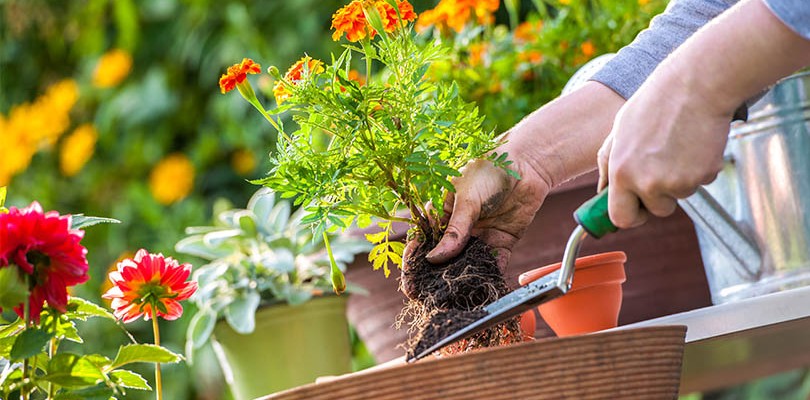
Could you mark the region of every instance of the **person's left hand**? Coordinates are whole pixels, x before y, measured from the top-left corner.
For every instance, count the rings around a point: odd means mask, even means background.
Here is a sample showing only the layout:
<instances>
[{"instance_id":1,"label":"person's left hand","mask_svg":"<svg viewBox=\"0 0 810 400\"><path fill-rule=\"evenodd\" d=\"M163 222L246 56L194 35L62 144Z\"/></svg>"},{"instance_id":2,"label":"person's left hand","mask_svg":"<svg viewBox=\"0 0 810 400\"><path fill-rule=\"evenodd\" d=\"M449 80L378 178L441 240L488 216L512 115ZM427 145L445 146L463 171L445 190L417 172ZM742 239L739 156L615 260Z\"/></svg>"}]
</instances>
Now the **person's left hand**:
<instances>
[{"instance_id":1,"label":"person's left hand","mask_svg":"<svg viewBox=\"0 0 810 400\"><path fill-rule=\"evenodd\" d=\"M608 186L609 215L613 223L620 228L628 228L644 224L649 214L662 217L672 214L677 206L676 200L693 194L698 186L712 182L722 167L722 157L729 129L730 113L716 108L709 96L679 89L685 86L676 79L669 79L662 73L646 82L621 109L617 115L611 132L598 153L598 163L600 176L599 191Z\"/></svg>"}]
</instances>

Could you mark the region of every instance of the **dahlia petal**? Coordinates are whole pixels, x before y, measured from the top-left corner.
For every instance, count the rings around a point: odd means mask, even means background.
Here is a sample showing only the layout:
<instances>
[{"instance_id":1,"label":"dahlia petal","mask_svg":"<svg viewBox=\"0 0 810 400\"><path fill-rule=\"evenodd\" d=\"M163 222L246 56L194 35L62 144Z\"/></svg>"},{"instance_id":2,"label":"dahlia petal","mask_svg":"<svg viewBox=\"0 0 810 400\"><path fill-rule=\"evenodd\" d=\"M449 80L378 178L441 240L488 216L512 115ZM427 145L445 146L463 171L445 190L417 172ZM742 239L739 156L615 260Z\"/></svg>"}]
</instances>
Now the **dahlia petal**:
<instances>
[{"instance_id":1,"label":"dahlia petal","mask_svg":"<svg viewBox=\"0 0 810 400\"><path fill-rule=\"evenodd\" d=\"M178 319L183 314L183 308L181 304L177 301L172 300L168 300L163 302L167 309L167 312L160 312L159 310L159 315L165 319L170 321Z\"/></svg>"}]
</instances>

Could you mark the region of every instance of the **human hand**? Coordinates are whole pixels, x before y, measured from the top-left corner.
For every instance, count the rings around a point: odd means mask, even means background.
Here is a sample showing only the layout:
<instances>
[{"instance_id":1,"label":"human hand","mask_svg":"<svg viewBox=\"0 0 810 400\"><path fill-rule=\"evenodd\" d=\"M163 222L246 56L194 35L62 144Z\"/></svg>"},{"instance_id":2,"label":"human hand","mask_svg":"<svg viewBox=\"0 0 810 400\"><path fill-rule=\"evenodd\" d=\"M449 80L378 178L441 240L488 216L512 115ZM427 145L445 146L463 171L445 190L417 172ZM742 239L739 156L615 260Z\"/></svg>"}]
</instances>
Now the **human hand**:
<instances>
[{"instance_id":1,"label":"human hand","mask_svg":"<svg viewBox=\"0 0 810 400\"><path fill-rule=\"evenodd\" d=\"M712 182L722 167L722 156L729 128L729 116L726 111L706 102L702 97L679 90L677 84L672 85L662 79L649 81L626 103L618 113L611 132L598 152L599 181L598 191L604 190L609 180L608 210L612 221L618 228L629 228L643 224L650 214L661 217L671 215L677 207L677 199L690 196L698 186Z\"/></svg>"},{"instance_id":2,"label":"human hand","mask_svg":"<svg viewBox=\"0 0 810 400\"><path fill-rule=\"evenodd\" d=\"M476 160L463 168L461 177L454 179L455 193L449 192L443 206L444 222L447 227L441 240L426 258L433 263L442 263L461 253L471 234L478 237L495 249L499 268L505 268L511 255L511 250L530 224L550 189L550 185L546 180L523 165L515 163L509 166L521 175L520 181L510 177L505 171L486 160Z\"/></svg>"}]
</instances>

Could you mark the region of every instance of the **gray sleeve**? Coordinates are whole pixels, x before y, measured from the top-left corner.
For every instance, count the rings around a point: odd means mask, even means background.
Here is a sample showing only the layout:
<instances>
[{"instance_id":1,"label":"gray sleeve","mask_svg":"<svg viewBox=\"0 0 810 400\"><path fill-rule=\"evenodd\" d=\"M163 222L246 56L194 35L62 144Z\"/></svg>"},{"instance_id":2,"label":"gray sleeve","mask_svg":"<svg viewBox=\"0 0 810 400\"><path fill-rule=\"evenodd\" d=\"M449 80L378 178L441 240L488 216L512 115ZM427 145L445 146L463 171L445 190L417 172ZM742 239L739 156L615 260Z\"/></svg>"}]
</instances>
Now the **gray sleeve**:
<instances>
[{"instance_id":1,"label":"gray sleeve","mask_svg":"<svg viewBox=\"0 0 810 400\"><path fill-rule=\"evenodd\" d=\"M792 30L806 39L810 39L810 1L806 0L765 0L764 2L775 15L779 19Z\"/></svg>"},{"instance_id":2,"label":"gray sleeve","mask_svg":"<svg viewBox=\"0 0 810 400\"><path fill-rule=\"evenodd\" d=\"M615 57L591 78L611 88L623 97L627 99L639 88L660 62L703 25L737 2L737 0L672 0L665 11L652 20L649 27L638 35L633 42L620 50ZM810 0L771 0L772 3L799 3L810 2Z\"/></svg>"}]
</instances>

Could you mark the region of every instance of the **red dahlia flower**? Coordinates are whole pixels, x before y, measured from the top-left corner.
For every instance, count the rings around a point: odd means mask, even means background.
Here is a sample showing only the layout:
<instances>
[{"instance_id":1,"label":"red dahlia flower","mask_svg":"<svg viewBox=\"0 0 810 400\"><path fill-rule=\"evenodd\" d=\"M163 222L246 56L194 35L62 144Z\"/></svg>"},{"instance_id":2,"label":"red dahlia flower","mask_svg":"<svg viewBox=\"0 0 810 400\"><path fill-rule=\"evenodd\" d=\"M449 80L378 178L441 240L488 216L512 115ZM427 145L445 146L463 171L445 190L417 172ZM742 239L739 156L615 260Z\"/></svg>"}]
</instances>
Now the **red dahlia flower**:
<instances>
[{"instance_id":1,"label":"red dahlia flower","mask_svg":"<svg viewBox=\"0 0 810 400\"><path fill-rule=\"evenodd\" d=\"M197 289L197 282L187 282L192 267L189 263L180 264L171 257L165 257L161 254L149 254L145 249L140 249L133 259L125 259L117 264L117 270L109 273L109 278L113 285L102 297L112 300L111 306L114 310L114 315L125 323L131 322L143 316L146 321L158 316L168 320L175 320L182 315L183 309L179 302L188 299Z\"/></svg>"},{"instance_id":2,"label":"red dahlia flower","mask_svg":"<svg viewBox=\"0 0 810 400\"><path fill-rule=\"evenodd\" d=\"M7 214L0 213L0 268L17 266L25 274L29 276L30 301L30 319L38 323L43 304L46 300L48 305L62 312L66 312L67 296L67 288L87 281L88 264L86 259L87 249L79 244L84 235L83 231L70 229L71 215L60 216L55 210L44 213L39 203L33 202L29 207L21 209L12 206ZM24 318L24 307L22 304L14 308L18 315Z\"/></svg>"}]
</instances>

